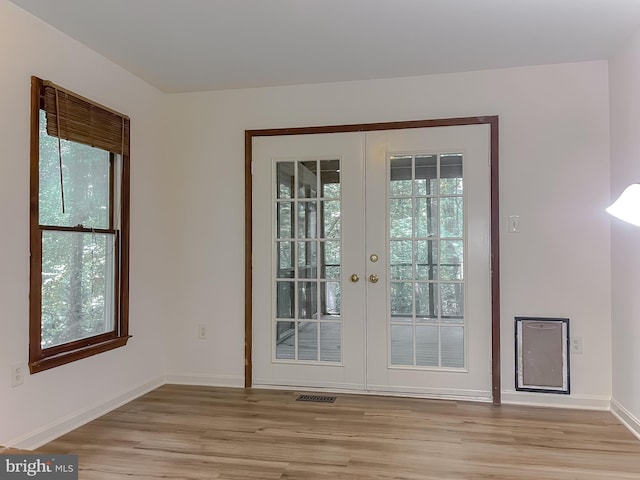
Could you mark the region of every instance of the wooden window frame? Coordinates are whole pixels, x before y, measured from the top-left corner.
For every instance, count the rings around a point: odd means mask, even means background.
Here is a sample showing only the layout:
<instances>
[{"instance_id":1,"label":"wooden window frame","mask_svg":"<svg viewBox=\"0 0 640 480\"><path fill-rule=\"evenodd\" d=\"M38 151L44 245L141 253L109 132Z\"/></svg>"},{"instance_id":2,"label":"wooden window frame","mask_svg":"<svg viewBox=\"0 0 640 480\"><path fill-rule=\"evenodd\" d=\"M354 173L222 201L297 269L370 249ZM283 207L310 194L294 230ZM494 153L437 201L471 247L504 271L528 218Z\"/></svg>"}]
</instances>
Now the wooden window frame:
<instances>
[{"instance_id":1,"label":"wooden window frame","mask_svg":"<svg viewBox=\"0 0 640 480\"><path fill-rule=\"evenodd\" d=\"M33 76L31 80L30 156L30 284L29 317L29 367L32 374L72 362L126 345L129 338L129 257L130 197L130 160L129 156L130 122L128 117L37 77ZM109 224L108 229L90 229L80 225L75 227L48 226L40 224L39 214L40 120L40 111L45 108L45 87L55 89L88 107L98 115L106 115L121 122L121 134L115 134L117 147L110 148L110 188ZM85 233L108 233L115 236L114 308L113 328L109 332L73 341L47 348L42 348L42 232L51 230ZM119 212L120 226L113 225L114 213L115 175L114 161L117 154L121 157ZM104 148L105 142L113 144L113 137L97 138L95 143L88 139L74 142ZM88 115L80 120L84 127L91 123ZM98 129L90 135L104 133ZM63 130L59 138L67 138Z\"/></svg>"}]
</instances>

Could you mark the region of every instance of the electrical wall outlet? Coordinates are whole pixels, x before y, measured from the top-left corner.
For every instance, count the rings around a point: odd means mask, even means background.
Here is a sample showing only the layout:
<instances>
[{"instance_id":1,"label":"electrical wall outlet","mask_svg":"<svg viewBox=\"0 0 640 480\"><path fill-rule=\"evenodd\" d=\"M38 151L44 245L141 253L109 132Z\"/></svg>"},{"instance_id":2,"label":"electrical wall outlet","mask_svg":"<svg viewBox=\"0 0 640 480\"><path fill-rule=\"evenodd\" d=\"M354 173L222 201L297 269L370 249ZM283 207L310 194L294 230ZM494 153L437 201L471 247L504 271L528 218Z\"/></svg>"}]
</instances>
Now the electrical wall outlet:
<instances>
[{"instance_id":1,"label":"electrical wall outlet","mask_svg":"<svg viewBox=\"0 0 640 480\"><path fill-rule=\"evenodd\" d=\"M198 327L198 338L201 339L207 339L207 333L208 335L207 326L204 324L199 324Z\"/></svg>"},{"instance_id":2,"label":"electrical wall outlet","mask_svg":"<svg viewBox=\"0 0 640 480\"><path fill-rule=\"evenodd\" d=\"M571 337L570 340L571 349L571 353L576 354L583 354L583 350L582 337Z\"/></svg>"},{"instance_id":3,"label":"electrical wall outlet","mask_svg":"<svg viewBox=\"0 0 640 480\"><path fill-rule=\"evenodd\" d=\"M16 363L11 366L11 386L16 387L24 383L24 378L27 374L27 365L22 363Z\"/></svg>"}]
</instances>

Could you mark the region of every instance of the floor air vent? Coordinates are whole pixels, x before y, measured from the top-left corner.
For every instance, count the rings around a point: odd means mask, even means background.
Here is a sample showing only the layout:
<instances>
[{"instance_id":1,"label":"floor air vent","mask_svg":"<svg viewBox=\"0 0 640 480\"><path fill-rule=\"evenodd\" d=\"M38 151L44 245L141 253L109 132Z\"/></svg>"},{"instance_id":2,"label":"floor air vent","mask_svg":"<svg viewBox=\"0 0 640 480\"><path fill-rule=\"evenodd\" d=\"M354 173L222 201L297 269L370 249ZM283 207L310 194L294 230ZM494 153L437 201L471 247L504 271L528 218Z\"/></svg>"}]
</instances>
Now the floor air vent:
<instances>
[{"instance_id":1,"label":"floor air vent","mask_svg":"<svg viewBox=\"0 0 640 480\"><path fill-rule=\"evenodd\" d=\"M323 403L334 403L337 397L333 396L312 395L303 394L296 397L296 401L314 402Z\"/></svg>"}]
</instances>

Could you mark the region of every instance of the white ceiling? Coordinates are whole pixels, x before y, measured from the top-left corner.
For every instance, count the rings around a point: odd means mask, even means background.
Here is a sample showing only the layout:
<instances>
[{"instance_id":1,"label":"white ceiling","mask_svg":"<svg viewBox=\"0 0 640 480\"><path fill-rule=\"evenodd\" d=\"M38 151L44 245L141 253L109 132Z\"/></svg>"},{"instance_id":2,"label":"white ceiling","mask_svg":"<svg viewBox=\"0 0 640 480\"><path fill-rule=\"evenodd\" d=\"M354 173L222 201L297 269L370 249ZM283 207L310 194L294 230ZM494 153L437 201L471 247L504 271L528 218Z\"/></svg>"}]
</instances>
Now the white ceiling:
<instances>
[{"instance_id":1,"label":"white ceiling","mask_svg":"<svg viewBox=\"0 0 640 480\"><path fill-rule=\"evenodd\" d=\"M627 38L640 28L640 0L54 0L10 0L165 92L180 92L385 78L519 66L606 59L622 46Z\"/></svg>"}]
</instances>

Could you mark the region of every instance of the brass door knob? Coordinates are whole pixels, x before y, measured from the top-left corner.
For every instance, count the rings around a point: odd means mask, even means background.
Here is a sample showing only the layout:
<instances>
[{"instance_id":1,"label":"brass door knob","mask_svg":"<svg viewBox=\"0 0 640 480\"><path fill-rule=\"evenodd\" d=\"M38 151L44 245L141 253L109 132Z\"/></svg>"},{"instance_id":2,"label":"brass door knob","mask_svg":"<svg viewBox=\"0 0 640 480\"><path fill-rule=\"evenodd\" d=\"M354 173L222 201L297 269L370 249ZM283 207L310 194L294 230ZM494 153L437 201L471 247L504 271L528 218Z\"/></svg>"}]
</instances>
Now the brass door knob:
<instances>
[{"instance_id":1,"label":"brass door knob","mask_svg":"<svg viewBox=\"0 0 640 480\"><path fill-rule=\"evenodd\" d=\"M380 280L379 279L378 275L374 274L372 274L369 276L369 280L370 282L375 284L376 283Z\"/></svg>"},{"instance_id":2,"label":"brass door knob","mask_svg":"<svg viewBox=\"0 0 640 480\"><path fill-rule=\"evenodd\" d=\"M355 273L350 276L350 278L351 282L355 283L359 281L360 277L356 274Z\"/></svg>"}]
</instances>

